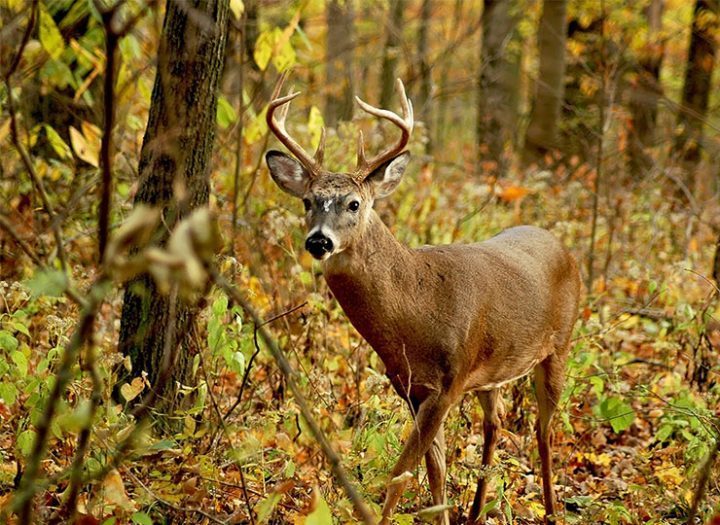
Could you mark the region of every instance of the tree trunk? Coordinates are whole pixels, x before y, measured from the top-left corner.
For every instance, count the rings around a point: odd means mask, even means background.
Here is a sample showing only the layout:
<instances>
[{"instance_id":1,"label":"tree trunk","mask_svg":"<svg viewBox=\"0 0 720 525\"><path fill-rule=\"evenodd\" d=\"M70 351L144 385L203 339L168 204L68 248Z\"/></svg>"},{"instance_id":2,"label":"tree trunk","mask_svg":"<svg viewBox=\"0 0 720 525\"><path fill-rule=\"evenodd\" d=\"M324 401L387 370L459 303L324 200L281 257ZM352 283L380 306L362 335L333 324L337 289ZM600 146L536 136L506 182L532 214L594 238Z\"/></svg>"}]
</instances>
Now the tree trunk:
<instances>
[{"instance_id":1,"label":"tree trunk","mask_svg":"<svg viewBox=\"0 0 720 525\"><path fill-rule=\"evenodd\" d=\"M484 0L484 6L482 24L483 35L482 40L477 123L477 135L480 161L490 161L490 164L484 167L485 172L494 167L497 174L504 172L505 148L512 143L515 120L517 116L517 77L519 62L518 50L508 49L515 32L516 20L513 11L516 7L516 2L508 0Z\"/></svg>"},{"instance_id":2,"label":"tree trunk","mask_svg":"<svg viewBox=\"0 0 720 525\"><path fill-rule=\"evenodd\" d=\"M327 5L326 87L327 93L325 121L330 126L336 126L339 120L351 120L353 115L354 93L353 65L354 61L354 14L351 0L330 0Z\"/></svg>"},{"instance_id":3,"label":"tree trunk","mask_svg":"<svg viewBox=\"0 0 720 525\"><path fill-rule=\"evenodd\" d=\"M658 43L657 35L661 29L664 0L653 0L646 10L648 28L646 45L641 53L635 78L630 87L628 104L631 115L628 130L628 167L632 177L638 177L651 166L651 160L645 152L646 148L651 146L654 141L658 109L658 102L662 93L662 87L660 83L660 70L664 54L664 43Z\"/></svg>"},{"instance_id":4,"label":"tree trunk","mask_svg":"<svg viewBox=\"0 0 720 525\"><path fill-rule=\"evenodd\" d=\"M423 0L422 7L420 25L418 32L418 62L420 70L420 83L419 96L417 101L419 118L425 126L426 134L425 152L429 154L432 152L432 134L431 117L432 113L431 98L432 79L428 53L428 41L427 36L430 23L433 4L432 0Z\"/></svg>"},{"instance_id":5,"label":"tree trunk","mask_svg":"<svg viewBox=\"0 0 720 525\"><path fill-rule=\"evenodd\" d=\"M539 67L535 98L525 139L523 159L526 164L537 161L548 151L559 146L558 129L561 105L564 98L564 79L566 63L565 54L567 27L566 14L567 0L544 0L538 33Z\"/></svg>"},{"instance_id":6,"label":"tree trunk","mask_svg":"<svg viewBox=\"0 0 720 525\"><path fill-rule=\"evenodd\" d=\"M381 74L381 95L379 105L383 108L387 108L391 106L394 95L394 88L396 77L396 67L400 50L403 22L403 15L405 4L405 0L390 0L390 18L387 25L387 34L386 43L383 52L383 56Z\"/></svg>"},{"instance_id":7,"label":"tree trunk","mask_svg":"<svg viewBox=\"0 0 720 525\"><path fill-rule=\"evenodd\" d=\"M700 154L703 126L708 106L708 102L711 85L711 79L715 61L717 44L715 39L719 28L718 20L720 0L696 0L694 11L682 99L681 110L678 116L678 125L680 132L674 146L675 151L690 168L700 160Z\"/></svg>"},{"instance_id":8,"label":"tree trunk","mask_svg":"<svg viewBox=\"0 0 720 525\"><path fill-rule=\"evenodd\" d=\"M175 223L191 210L208 204L210 159L214 143L218 85L222 69L227 28L228 0L185 0L168 2L158 55L158 63L147 127L143 142L139 167L140 181L134 204L148 204L163 208L162 226L156 237L164 244ZM190 336L193 319L192 308L182 303L171 305L168 297L159 293L153 280L147 275L142 275L126 285L118 348L131 359L133 376L138 376L145 371L151 384L155 384L160 374L165 344L173 356L169 379L159 393L163 408L169 410L173 407L176 384L192 384L191 369ZM173 340L166 342L166 336L174 334ZM169 316L174 305L175 316Z\"/></svg>"},{"instance_id":9,"label":"tree trunk","mask_svg":"<svg viewBox=\"0 0 720 525\"><path fill-rule=\"evenodd\" d=\"M439 87L437 101L438 108L437 113L435 141L435 147L442 149L446 141L447 119L448 107L450 98L447 94L448 84L452 62L452 56L450 55L440 62ZM455 0L454 4L452 24L450 29L449 42L453 42L457 36L462 17L463 0Z\"/></svg>"}]
</instances>

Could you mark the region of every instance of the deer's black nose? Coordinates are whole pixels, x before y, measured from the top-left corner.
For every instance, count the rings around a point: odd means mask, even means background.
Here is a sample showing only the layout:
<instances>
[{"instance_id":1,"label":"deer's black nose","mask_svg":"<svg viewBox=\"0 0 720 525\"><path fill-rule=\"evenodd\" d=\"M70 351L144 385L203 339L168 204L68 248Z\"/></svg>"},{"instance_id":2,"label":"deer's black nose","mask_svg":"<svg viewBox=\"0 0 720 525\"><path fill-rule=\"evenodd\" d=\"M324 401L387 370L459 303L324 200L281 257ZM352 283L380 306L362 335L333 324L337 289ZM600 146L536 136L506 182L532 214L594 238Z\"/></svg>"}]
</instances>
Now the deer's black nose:
<instances>
[{"instance_id":1,"label":"deer's black nose","mask_svg":"<svg viewBox=\"0 0 720 525\"><path fill-rule=\"evenodd\" d=\"M326 253L332 252L334 246L332 240L319 232L317 232L306 239L305 247L309 251L311 255L317 259L321 259Z\"/></svg>"}]
</instances>

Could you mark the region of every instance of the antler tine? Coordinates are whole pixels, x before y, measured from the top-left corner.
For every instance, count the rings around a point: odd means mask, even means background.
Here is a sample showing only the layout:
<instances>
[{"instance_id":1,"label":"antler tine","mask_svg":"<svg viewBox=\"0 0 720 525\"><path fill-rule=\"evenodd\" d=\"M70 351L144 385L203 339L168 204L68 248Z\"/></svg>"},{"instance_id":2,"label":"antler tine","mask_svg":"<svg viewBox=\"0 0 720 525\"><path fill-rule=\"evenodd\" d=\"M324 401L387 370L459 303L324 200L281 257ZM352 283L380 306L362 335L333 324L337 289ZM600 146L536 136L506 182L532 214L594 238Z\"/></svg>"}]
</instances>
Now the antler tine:
<instances>
[{"instance_id":1,"label":"antler tine","mask_svg":"<svg viewBox=\"0 0 720 525\"><path fill-rule=\"evenodd\" d=\"M356 101L362 110L376 117L388 120L400 128L401 136L398 142L381 153L368 161L365 156L363 134L359 133L357 167L353 177L357 180L362 181L375 169L392 158L403 150L409 141L414 125L414 113L412 104L406 94L402 81L397 78L396 89L400 98L403 116L402 117L391 111L374 107L356 97Z\"/></svg>"},{"instance_id":2,"label":"antler tine","mask_svg":"<svg viewBox=\"0 0 720 525\"><path fill-rule=\"evenodd\" d=\"M320 143L313 159L289 134L286 129L285 123L291 101L301 94L298 92L291 93L283 97L278 97L285 75L283 75L278 83L273 94L273 100L269 103L266 116L266 120L269 128L275 135L307 170L311 178L316 176L322 171L322 163L324 156L324 147L325 139L323 130ZM277 117L274 113L279 109Z\"/></svg>"}]
</instances>

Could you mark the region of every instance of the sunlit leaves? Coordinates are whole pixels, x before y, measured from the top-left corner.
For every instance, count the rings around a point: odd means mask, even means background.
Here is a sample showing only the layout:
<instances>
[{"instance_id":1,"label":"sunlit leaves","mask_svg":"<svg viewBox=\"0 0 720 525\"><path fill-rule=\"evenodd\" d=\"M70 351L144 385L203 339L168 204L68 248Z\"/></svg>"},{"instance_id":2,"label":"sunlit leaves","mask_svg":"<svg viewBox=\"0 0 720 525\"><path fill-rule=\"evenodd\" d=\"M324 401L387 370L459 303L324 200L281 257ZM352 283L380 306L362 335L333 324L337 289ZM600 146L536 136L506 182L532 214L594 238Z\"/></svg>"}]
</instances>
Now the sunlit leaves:
<instances>
[{"instance_id":1,"label":"sunlit leaves","mask_svg":"<svg viewBox=\"0 0 720 525\"><path fill-rule=\"evenodd\" d=\"M324 121L321 110L316 106L312 106L308 118L308 130L311 136L311 144L313 149L317 148L319 143L324 125Z\"/></svg>"},{"instance_id":2,"label":"sunlit leaves","mask_svg":"<svg viewBox=\"0 0 720 525\"><path fill-rule=\"evenodd\" d=\"M221 129L225 129L235 122L237 119L237 114L234 108L225 96L220 95L218 98L217 113L217 122Z\"/></svg>"},{"instance_id":3,"label":"sunlit leaves","mask_svg":"<svg viewBox=\"0 0 720 525\"><path fill-rule=\"evenodd\" d=\"M296 63L296 54L287 32L277 27L273 27L265 30L259 35L255 45L254 54L254 59L259 69L264 71L271 61L278 71L284 71Z\"/></svg>"},{"instance_id":4,"label":"sunlit leaves","mask_svg":"<svg viewBox=\"0 0 720 525\"><path fill-rule=\"evenodd\" d=\"M96 127L89 124L83 121L82 132L71 126L69 129L70 139L73 150L80 159L95 167L99 167L100 134Z\"/></svg>"},{"instance_id":5,"label":"sunlit leaves","mask_svg":"<svg viewBox=\"0 0 720 525\"><path fill-rule=\"evenodd\" d=\"M26 283L28 288L35 297L43 295L53 297L58 297L62 295L67 288L67 279L64 273L60 270L50 269L38 270L30 280Z\"/></svg>"},{"instance_id":6,"label":"sunlit leaves","mask_svg":"<svg viewBox=\"0 0 720 525\"><path fill-rule=\"evenodd\" d=\"M230 4L229 6L232 13L236 20L240 20L245 8L243 0L230 0Z\"/></svg>"},{"instance_id":7,"label":"sunlit leaves","mask_svg":"<svg viewBox=\"0 0 720 525\"><path fill-rule=\"evenodd\" d=\"M58 59L63 53L65 46L63 38L59 30L52 17L44 7L41 7L39 11L39 38L42 45L46 52L54 59Z\"/></svg>"}]
</instances>

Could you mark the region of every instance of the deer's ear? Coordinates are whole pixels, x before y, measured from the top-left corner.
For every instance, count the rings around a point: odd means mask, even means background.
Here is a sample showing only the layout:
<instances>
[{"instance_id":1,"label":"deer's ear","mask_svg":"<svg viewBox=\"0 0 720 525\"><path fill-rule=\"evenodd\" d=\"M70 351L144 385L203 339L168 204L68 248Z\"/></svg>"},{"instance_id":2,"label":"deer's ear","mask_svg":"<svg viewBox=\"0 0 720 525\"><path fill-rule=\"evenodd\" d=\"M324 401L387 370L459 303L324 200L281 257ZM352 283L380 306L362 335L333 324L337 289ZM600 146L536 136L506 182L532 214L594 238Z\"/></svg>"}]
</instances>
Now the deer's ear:
<instances>
[{"instance_id":1,"label":"deer's ear","mask_svg":"<svg viewBox=\"0 0 720 525\"><path fill-rule=\"evenodd\" d=\"M370 184L374 189L375 198L382 198L391 194L397 187L401 180L410 158L410 153L406 151L379 167L366 178L366 182Z\"/></svg>"},{"instance_id":2,"label":"deer's ear","mask_svg":"<svg viewBox=\"0 0 720 525\"><path fill-rule=\"evenodd\" d=\"M276 184L284 191L296 197L302 198L306 190L307 181L309 180L307 172L298 161L286 154L275 150L267 151L265 158L271 175Z\"/></svg>"}]
</instances>

